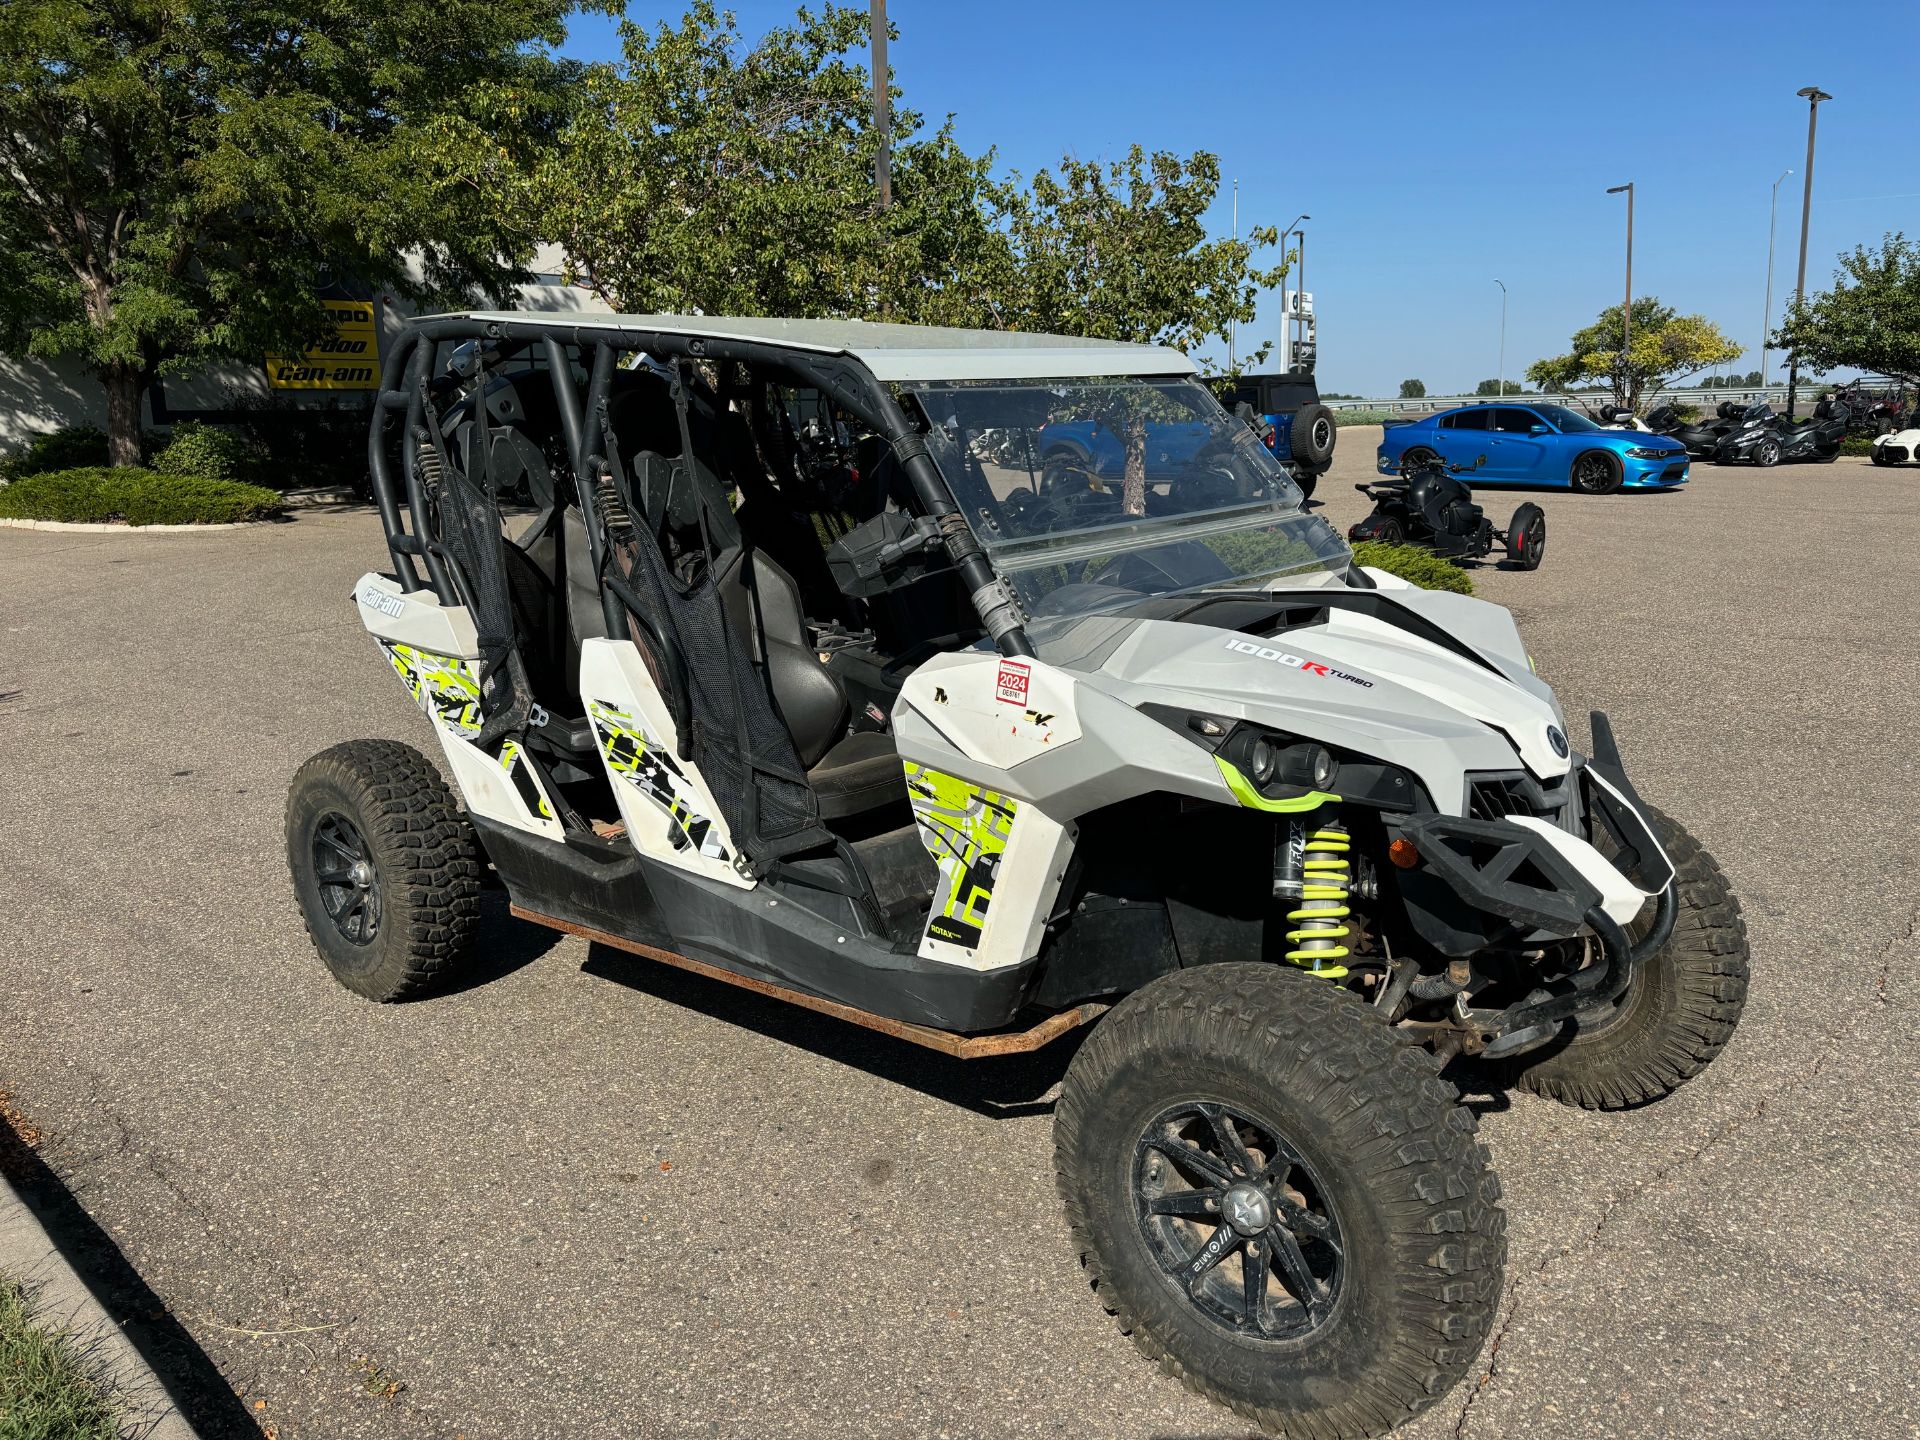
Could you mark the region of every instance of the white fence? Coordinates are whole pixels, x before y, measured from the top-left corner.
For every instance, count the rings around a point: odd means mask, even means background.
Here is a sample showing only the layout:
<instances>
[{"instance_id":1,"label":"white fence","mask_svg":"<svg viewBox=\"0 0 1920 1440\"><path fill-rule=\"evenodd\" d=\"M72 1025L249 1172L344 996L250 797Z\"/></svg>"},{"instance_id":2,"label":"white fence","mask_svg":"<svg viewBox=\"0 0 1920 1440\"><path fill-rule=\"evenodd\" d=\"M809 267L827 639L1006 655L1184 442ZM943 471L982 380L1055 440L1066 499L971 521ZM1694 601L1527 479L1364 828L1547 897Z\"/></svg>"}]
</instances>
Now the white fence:
<instances>
[{"instance_id":1,"label":"white fence","mask_svg":"<svg viewBox=\"0 0 1920 1440\"><path fill-rule=\"evenodd\" d=\"M1663 390L1649 401L1643 399L1642 410L1661 403L1687 405L1709 411L1726 399L1750 403L1763 398L1778 407L1784 407L1787 389L1784 383L1763 387ZM1502 396L1477 395L1431 396L1409 399L1323 399L1323 403L1335 410L1390 412L1394 414L1423 415L1464 405L1497 403ZM1548 394L1510 390L1504 398L1511 403L1558 403L1596 416L1601 406L1612 402L1608 392L1584 392L1577 394ZM1804 380L1797 391L1799 400L1808 404L1822 390L1830 386Z\"/></svg>"}]
</instances>

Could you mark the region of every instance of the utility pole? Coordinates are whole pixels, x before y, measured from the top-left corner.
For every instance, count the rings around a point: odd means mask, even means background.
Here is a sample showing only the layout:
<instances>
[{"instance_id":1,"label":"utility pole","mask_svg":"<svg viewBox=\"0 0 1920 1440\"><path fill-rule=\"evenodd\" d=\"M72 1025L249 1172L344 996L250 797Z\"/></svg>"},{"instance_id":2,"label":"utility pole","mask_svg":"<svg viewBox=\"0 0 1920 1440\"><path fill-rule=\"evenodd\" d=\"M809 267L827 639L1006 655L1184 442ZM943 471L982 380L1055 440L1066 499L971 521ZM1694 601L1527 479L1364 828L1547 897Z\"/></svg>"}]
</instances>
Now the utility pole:
<instances>
[{"instance_id":1,"label":"utility pole","mask_svg":"<svg viewBox=\"0 0 1920 1440\"><path fill-rule=\"evenodd\" d=\"M888 25L885 0L870 0L870 19L873 121L878 143L875 165L875 176L879 208L884 210L891 207L890 145L890 81L888 61Z\"/></svg>"},{"instance_id":2,"label":"utility pole","mask_svg":"<svg viewBox=\"0 0 1920 1440\"><path fill-rule=\"evenodd\" d=\"M1499 396L1503 399L1505 392L1504 369L1504 346L1507 312L1508 291L1503 281L1495 277L1494 283L1500 286L1502 293L1499 352L1498 385Z\"/></svg>"},{"instance_id":3,"label":"utility pole","mask_svg":"<svg viewBox=\"0 0 1920 1440\"><path fill-rule=\"evenodd\" d=\"M1763 333L1761 379L1761 386L1763 393L1769 381L1769 359L1771 316L1771 292L1775 247L1775 223L1777 216L1777 194L1779 185L1793 173L1789 167L1773 182L1770 204L1768 259L1763 317Z\"/></svg>"},{"instance_id":4,"label":"utility pole","mask_svg":"<svg viewBox=\"0 0 1920 1440\"><path fill-rule=\"evenodd\" d=\"M1625 301L1623 307L1623 334L1622 357L1620 369L1626 392L1618 397L1630 405L1635 398L1630 368L1633 230L1634 226L1634 183L1630 182L1622 186L1610 187L1606 193L1612 194L1624 192L1627 196L1627 223L1625 289Z\"/></svg>"},{"instance_id":5,"label":"utility pole","mask_svg":"<svg viewBox=\"0 0 1920 1440\"><path fill-rule=\"evenodd\" d=\"M1813 85L1801 89L1795 93L1809 102L1807 150L1803 180L1803 204L1795 301L1796 309L1803 303L1817 119L1817 108L1820 103L1833 97ZM1787 403L1787 419L1791 423L1795 418L1798 355L1794 352L1790 355Z\"/></svg>"}]
</instances>

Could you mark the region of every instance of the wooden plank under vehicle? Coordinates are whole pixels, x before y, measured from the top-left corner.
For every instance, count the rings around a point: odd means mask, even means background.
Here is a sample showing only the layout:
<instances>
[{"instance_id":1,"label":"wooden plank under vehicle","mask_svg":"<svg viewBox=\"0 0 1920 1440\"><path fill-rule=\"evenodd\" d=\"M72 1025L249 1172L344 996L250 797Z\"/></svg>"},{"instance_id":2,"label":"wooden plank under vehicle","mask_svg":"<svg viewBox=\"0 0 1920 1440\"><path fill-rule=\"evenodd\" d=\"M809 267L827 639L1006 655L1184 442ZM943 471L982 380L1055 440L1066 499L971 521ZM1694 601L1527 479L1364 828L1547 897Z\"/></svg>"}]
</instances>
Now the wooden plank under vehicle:
<instances>
[{"instance_id":1,"label":"wooden plank under vehicle","mask_svg":"<svg viewBox=\"0 0 1920 1440\"><path fill-rule=\"evenodd\" d=\"M535 912L513 903L509 912L518 918L730 984L930 1048L958 1059L980 1059L1035 1051L1068 1032L1099 1017L1112 1007L1104 1002L1088 1002L1050 1016L1031 1029L970 1036L894 1019L756 978L749 977L683 955L632 941L599 929Z\"/></svg>"}]
</instances>

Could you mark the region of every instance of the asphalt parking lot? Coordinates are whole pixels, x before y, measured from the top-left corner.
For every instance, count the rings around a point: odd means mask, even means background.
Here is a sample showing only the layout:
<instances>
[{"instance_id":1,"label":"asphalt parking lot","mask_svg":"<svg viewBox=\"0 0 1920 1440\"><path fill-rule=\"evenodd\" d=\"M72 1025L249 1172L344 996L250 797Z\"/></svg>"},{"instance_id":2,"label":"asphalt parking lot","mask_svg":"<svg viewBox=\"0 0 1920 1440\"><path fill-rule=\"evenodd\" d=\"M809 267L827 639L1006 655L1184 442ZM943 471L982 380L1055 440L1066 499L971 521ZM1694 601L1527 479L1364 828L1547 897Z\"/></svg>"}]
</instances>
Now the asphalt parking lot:
<instances>
[{"instance_id":1,"label":"asphalt parking lot","mask_svg":"<svg viewBox=\"0 0 1920 1440\"><path fill-rule=\"evenodd\" d=\"M41 1156L164 1304L131 1316L135 1333L177 1323L232 1390L204 1382L192 1401L205 1433L321 1440L613 1436L1242 1436L1245 1427L1162 1377L1111 1327L1072 1260L1050 1173L1048 1095L1061 1055L970 1067L709 982L514 923L493 896L486 971L457 992L398 1008L368 1006L334 984L308 949L285 884L279 824L288 776L314 750L356 735L432 738L352 613L349 585L385 559L373 515L358 510L197 538L0 531L0 1089L48 1135ZM1686 822L1721 859L1748 909L1755 977L1741 1035L1712 1070L1663 1104L1625 1115L1585 1115L1530 1097L1469 1093L1505 1182L1513 1245L1498 1332L1476 1375L1403 1433L1409 1437L1920 1436L1919 1050L1915 1044L1920 764L1920 473L1846 461L1763 472L1701 469L1683 493L1595 497L1482 493L1498 524L1523 497L1544 504L1551 534L1540 572L1477 571L1482 594L1509 606L1583 739L1588 708L1609 710L1641 792ZM1377 431L1348 430L1321 498L1340 527L1358 518Z\"/></svg>"}]
</instances>

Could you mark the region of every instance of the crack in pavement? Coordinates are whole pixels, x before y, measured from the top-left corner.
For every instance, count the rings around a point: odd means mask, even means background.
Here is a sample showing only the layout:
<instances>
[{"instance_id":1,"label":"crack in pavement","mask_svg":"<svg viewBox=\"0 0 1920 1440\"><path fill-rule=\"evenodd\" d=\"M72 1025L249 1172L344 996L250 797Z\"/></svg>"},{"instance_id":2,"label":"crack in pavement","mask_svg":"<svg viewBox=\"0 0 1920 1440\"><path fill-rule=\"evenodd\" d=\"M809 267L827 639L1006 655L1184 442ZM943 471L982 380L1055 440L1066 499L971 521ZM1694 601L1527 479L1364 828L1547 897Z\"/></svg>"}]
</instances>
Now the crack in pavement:
<instances>
[{"instance_id":1,"label":"crack in pavement","mask_svg":"<svg viewBox=\"0 0 1920 1440\"><path fill-rule=\"evenodd\" d=\"M1782 1094L1812 1082L1840 1048L1832 1044L1815 1056L1805 1073L1786 1079L1762 1095L1749 1110L1728 1120L1689 1153L1656 1167L1647 1176L1610 1197L1589 1232L1548 1252L1530 1272L1512 1283L1506 1313L1489 1341L1484 1365L1461 1405L1453 1429L1454 1440L1464 1440L1474 1406L1497 1371L1499 1353L1507 1335L1524 1308L1523 1300L1530 1286L1537 1285L1555 1265L1577 1252L1593 1247L1621 1208L1635 1201L1681 1169L1694 1165L1709 1151L1766 1114L1772 1102Z\"/></svg>"},{"instance_id":2,"label":"crack in pavement","mask_svg":"<svg viewBox=\"0 0 1920 1440\"><path fill-rule=\"evenodd\" d=\"M1880 965L1872 990L1873 999L1877 1004L1888 1005L1892 1003L1887 993L1891 978L1892 966L1896 948L1904 942L1910 945L1920 938L1920 907L1916 907L1909 917L1904 935L1897 933L1889 937L1884 946Z\"/></svg>"}]
</instances>

